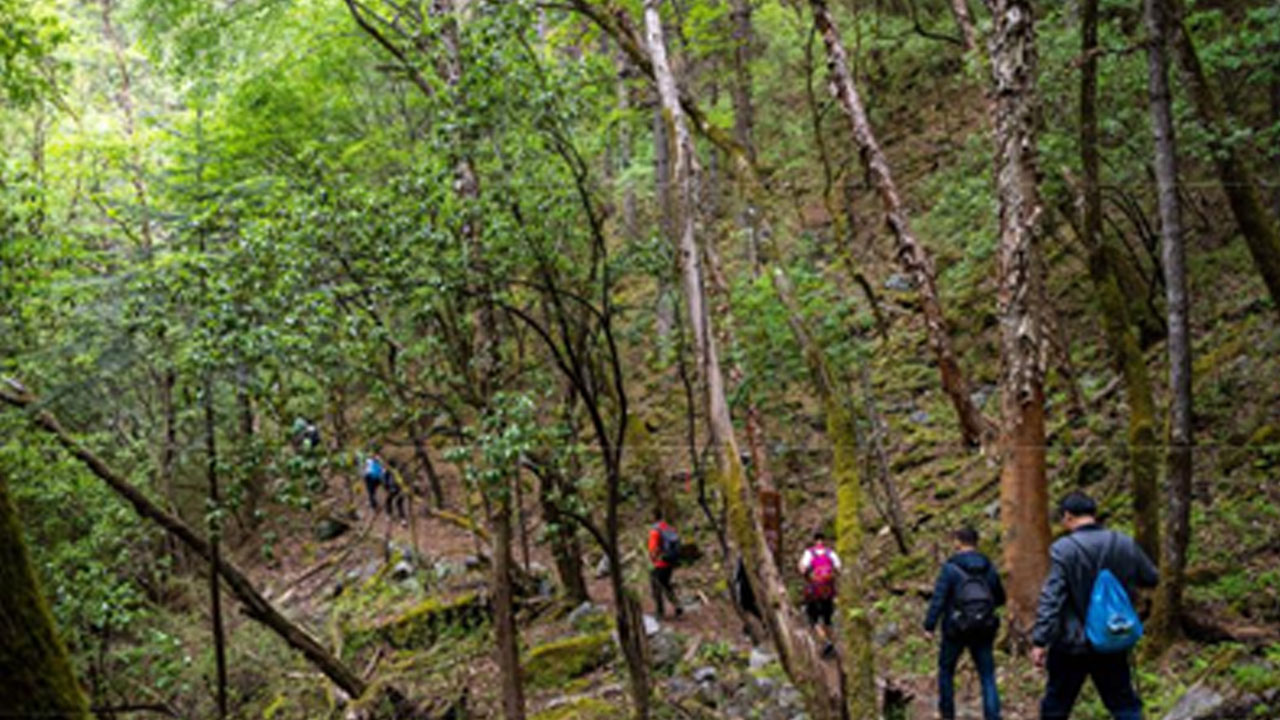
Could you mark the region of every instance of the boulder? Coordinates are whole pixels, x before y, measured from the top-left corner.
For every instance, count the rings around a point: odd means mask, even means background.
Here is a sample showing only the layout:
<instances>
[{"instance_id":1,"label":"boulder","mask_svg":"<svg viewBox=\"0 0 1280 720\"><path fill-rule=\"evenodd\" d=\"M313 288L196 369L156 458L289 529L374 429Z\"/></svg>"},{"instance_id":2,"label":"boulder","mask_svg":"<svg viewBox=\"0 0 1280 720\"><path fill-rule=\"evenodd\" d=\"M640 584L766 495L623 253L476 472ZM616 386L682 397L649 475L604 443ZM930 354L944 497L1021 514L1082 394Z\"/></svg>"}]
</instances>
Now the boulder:
<instances>
[{"instance_id":1,"label":"boulder","mask_svg":"<svg viewBox=\"0 0 1280 720\"><path fill-rule=\"evenodd\" d=\"M610 563L608 555L603 555L595 567L595 577L600 578L606 577L610 571Z\"/></svg>"},{"instance_id":2,"label":"boulder","mask_svg":"<svg viewBox=\"0 0 1280 720\"><path fill-rule=\"evenodd\" d=\"M403 581L412 577L415 572L415 568L413 564L407 560L402 559L395 564L392 569L390 575L393 580L398 581Z\"/></svg>"},{"instance_id":3,"label":"boulder","mask_svg":"<svg viewBox=\"0 0 1280 720\"><path fill-rule=\"evenodd\" d=\"M572 627L580 632L591 630L600 630L598 618L605 618L606 612L604 608L589 601L584 601L570 612L567 619Z\"/></svg>"},{"instance_id":4,"label":"boulder","mask_svg":"<svg viewBox=\"0 0 1280 720\"><path fill-rule=\"evenodd\" d=\"M1226 700L1221 694L1202 683L1196 683L1189 688L1163 717L1163 720L1200 720L1211 715L1225 704Z\"/></svg>"},{"instance_id":5,"label":"boulder","mask_svg":"<svg viewBox=\"0 0 1280 720\"><path fill-rule=\"evenodd\" d=\"M748 668L754 671L760 670L777 661L777 657L769 652L753 647L750 652L748 659Z\"/></svg>"},{"instance_id":6,"label":"boulder","mask_svg":"<svg viewBox=\"0 0 1280 720\"><path fill-rule=\"evenodd\" d=\"M653 616L645 613L642 617L642 621L644 632L647 637L652 637L660 631L661 626L657 619Z\"/></svg>"},{"instance_id":7,"label":"boulder","mask_svg":"<svg viewBox=\"0 0 1280 720\"><path fill-rule=\"evenodd\" d=\"M526 680L532 688L554 688L563 686L568 681L586 674L607 663L614 658L615 648L610 631L585 635L577 635L536 646L530 650L523 664Z\"/></svg>"},{"instance_id":8,"label":"boulder","mask_svg":"<svg viewBox=\"0 0 1280 720\"><path fill-rule=\"evenodd\" d=\"M909 292L915 289L915 282L905 274L893 273L884 281L884 287L889 290L899 292Z\"/></svg>"},{"instance_id":9,"label":"boulder","mask_svg":"<svg viewBox=\"0 0 1280 720\"><path fill-rule=\"evenodd\" d=\"M696 669L693 674L693 680L700 685L707 684L712 684L716 682L718 675L716 668L712 666L703 666Z\"/></svg>"},{"instance_id":10,"label":"boulder","mask_svg":"<svg viewBox=\"0 0 1280 720\"><path fill-rule=\"evenodd\" d=\"M674 668L681 659L685 650L686 641L683 636L669 630L663 630L652 636L649 642L649 646L652 663L655 668Z\"/></svg>"}]
</instances>

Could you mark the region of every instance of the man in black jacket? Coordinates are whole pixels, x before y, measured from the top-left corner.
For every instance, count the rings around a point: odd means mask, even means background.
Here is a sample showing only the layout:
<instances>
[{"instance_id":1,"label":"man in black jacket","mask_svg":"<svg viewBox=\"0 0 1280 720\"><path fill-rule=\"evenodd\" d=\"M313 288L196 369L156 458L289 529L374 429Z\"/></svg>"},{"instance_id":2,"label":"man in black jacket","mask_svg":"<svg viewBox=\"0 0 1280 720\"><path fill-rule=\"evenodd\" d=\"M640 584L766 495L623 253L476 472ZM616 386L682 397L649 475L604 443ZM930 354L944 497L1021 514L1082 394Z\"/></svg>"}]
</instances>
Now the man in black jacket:
<instances>
[{"instance_id":1,"label":"man in black jacket","mask_svg":"<svg viewBox=\"0 0 1280 720\"><path fill-rule=\"evenodd\" d=\"M925 631L931 635L941 619L943 632L938 661L938 709L942 720L953 720L955 716L954 695L954 675L960 655L966 648L972 657L980 678L984 720L1000 720L1000 707L993 653L993 644L999 622L994 609L1005 604L1005 594L998 573L988 558L977 550L978 534L972 527L965 527L955 531L956 552L946 562L939 573L924 625Z\"/></svg>"},{"instance_id":2,"label":"man in black jacket","mask_svg":"<svg viewBox=\"0 0 1280 720\"><path fill-rule=\"evenodd\" d=\"M1063 498L1059 505L1061 520L1068 533L1051 545L1051 570L1043 585L1033 632L1031 658L1038 667L1048 666L1048 678L1045 695L1041 703L1041 720L1067 720L1086 677L1091 678L1104 704L1116 720L1141 720L1142 704L1133 686L1127 652L1106 654L1093 651L1086 637L1084 623L1094 581L1101 569L1108 569L1126 589L1132 603L1138 587L1154 587L1158 580L1157 570L1148 557L1131 537L1102 527L1096 520L1096 503L1086 494L1076 491Z\"/></svg>"}]
</instances>

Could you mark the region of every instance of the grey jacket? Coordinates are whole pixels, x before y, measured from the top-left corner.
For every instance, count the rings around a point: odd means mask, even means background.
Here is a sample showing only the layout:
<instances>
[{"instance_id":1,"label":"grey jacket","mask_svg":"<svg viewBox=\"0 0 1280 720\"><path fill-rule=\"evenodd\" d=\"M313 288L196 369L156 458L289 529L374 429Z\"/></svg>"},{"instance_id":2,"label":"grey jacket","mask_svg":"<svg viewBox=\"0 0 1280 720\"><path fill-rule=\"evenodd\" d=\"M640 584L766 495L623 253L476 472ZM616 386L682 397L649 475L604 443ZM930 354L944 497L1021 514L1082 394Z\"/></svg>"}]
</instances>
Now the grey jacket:
<instances>
[{"instance_id":1,"label":"grey jacket","mask_svg":"<svg viewBox=\"0 0 1280 720\"><path fill-rule=\"evenodd\" d=\"M1079 527L1072 533L1057 540L1050 548L1051 568L1042 588L1032 637L1034 646L1053 647L1072 653L1088 652L1089 647L1084 631L1083 621L1096 574L1102 568L1109 569L1126 589L1133 601L1138 587L1154 587L1158 581L1157 570L1149 558L1131 537L1095 524Z\"/></svg>"}]
</instances>

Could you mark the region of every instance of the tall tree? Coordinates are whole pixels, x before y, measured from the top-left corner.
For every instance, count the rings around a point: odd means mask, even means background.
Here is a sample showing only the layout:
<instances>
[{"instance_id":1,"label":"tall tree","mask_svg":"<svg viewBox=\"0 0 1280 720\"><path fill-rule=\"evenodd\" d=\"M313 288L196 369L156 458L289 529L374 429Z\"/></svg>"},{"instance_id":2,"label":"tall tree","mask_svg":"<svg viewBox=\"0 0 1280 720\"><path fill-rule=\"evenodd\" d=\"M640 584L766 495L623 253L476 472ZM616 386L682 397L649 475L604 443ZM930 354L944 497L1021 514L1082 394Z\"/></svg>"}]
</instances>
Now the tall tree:
<instances>
[{"instance_id":1,"label":"tall tree","mask_svg":"<svg viewBox=\"0 0 1280 720\"><path fill-rule=\"evenodd\" d=\"M999 210L998 277L997 314L1000 322L1001 352L1000 505L1005 568L1009 578L1009 623L1015 643L1024 646L1034 615L1041 582L1048 569L1048 492L1045 467L1044 366L1045 331L1042 316L1044 300L1044 274L1040 246L1040 204L1036 147L1036 88L1037 56L1033 8L1030 0L985 0L994 20L988 40L994 100L990 105L995 131L995 173Z\"/></svg>"},{"instance_id":2,"label":"tall tree","mask_svg":"<svg viewBox=\"0 0 1280 720\"><path fill-rule=\"evenodd\" d=\"M785 669L805 694L810 711L818 718L839 718L839 687L825 671L812 636L801 629L775 561L768 548L741 461L728 403L717 342L706 301L705 278L696 233L696 154L674 74L667 58L666 41L659 10L662 0L644 0L645 42L671 143L674 209L677 217L677 245L700 388L707 414L709 433L716 460L715 473L725 498L731 535L743 557L755 596L759 599L763 616Z\"/></svg>"},{"instance_id":3,"label":"tall tree","mask_svg":"<svg viewBox=\"0 0 1280 720\"><path fill-rule=\"evenodd\" d=\"M887 160L872 129L852 75L847 53L825 0L810 0L815 26L826 46L832 91L844 111L852 136L883 205L886 221L896 240L895 253L898 261L914 282L919 294L930 346L940 373L942 385L956 412L965 442L971 445L981 444L991 431L990 423L973 403L967 380L959 364L936 287L936 272L932 255L915 235Z\"/></svg>"},{"instance_id":4,"label":"tall tree","mask_svg":"<svg viewBox=\"0 0 1280 720\"><path fill-rule=\"evenodd\" d=\"M1169 335L1168 340L1170 415L1166 467L1168 492L1166 526L1161 565L1162 580L1158 590L1151 624L1157 650L1168 643L1176 633L1181 614L1185 567L1190 536L1190 512L1192 473L1192 429L1191 360L1184 242L1181 222L1177 170L1177 148L1167 67L1166 51L1172 19L1164 0L1144 0L1144 17L1148 34L1148 76L1161 237L1161 258L1165 279Z\"/></svg>"},{"instance_id":5,"label":"tall tree","mask_svg":"<svg viewBox=\"0 0 1280 720\"><path fill-rule=\"evenodd\" d=\"M1128 469L1132 482L1132 498L1137 542L1153 557L1157 557L1159 545L1158 459L1154 401L1148 369L1115 269L1120 260L1104 236L1098 134L1097 90L1098 44L1098 0L1083 0L1081 7L1082 47L1080 98L1080 152L1083 175L1082 184L1083 215L1080 227L1081 239L1088 255L1089 275L1097 293L1096 301L1116 370L1124 380L1129 406L1127 442Z\"/></svg>"},{"instance_id":6,"label":"tall tree","mask_svg":"<svg viewBox=\"0 0 1280 720\"><path fill-rule=\"evenodd\" d=\"M1185 12L1182 0L1162 0L1163 7L1158 10L1166 24L1163 32L1167 42L1171 42L1192 104L1209 137L1212 155L1220 183L1256 266L1268 289L1274 309L1280 314L1280 234L1275 221L1268 213L1258 191L1260 186L1238 144L1232 141L1227 115L1206 76L1184 18ZM1149 34L1152 10L1147 8L1146 13Z\"/></svg>"},{"instance_id":7,"label":"tall tree","mask_svg":"<svg viewBox=\"0 0 1280 720\"><path fill-rule=\"evenodd\" d=\"M0 470L0 585L5 589L0 594L0 705L5 713L17 717L52 717L82 720L90 718L88 703L74 675L66 648L60 638L28 553L19 516L10 493L8 477Z\"/></svg>"}]
</instances>

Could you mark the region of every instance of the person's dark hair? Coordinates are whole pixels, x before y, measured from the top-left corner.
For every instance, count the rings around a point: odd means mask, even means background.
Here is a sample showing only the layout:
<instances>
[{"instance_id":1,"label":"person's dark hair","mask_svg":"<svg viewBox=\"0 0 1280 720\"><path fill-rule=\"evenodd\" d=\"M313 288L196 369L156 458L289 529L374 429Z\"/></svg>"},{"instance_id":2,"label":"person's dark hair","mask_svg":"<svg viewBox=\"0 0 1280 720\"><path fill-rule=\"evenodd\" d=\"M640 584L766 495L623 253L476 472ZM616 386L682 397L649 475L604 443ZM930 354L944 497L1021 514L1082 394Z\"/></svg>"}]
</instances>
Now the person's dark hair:
<instances>
[{"instance_id":1,"label":"person's dark hair","mask_svg":"<svg viewBox=\"0 0 1280 720\"><path fill-rule=\"evenodd\" d=\"M813 541L825 541L825 536L822 530L819 529L814 532L813 537Z\"/></svg>"},{"instance_id":2,"label":"person's dark hair","mask_svg":"<svg viewBox=\"0 0 1280 720\"><path fill-rule=\"evenodd\" d=\"M655 505L652 510L652 519L655 523L663 520L663 516L662 507Z\"/></svg>"},{"instance_id":3,"label":"person's dark hair","mask_svg":"<svg viewBox=\"0 0 1280 720\"><path fill-rule=\"evenodd\" d=\"M1077 490L1069 493L1060 500L1058 507L1060 514L1069 514L1076 517L1093 516L1097 514L1097 504L1089 495L1081 491Z\"/></svg>"},{"instance_id":4,"label":"person's dark hair","mask_svg":"<svg viewBox=\"0 0 1280 720\"><path fill-rule=\"evenodd\" d=\"M954 531L953 536L959 543L970 546L976 546L978 542L979 536L978 532L971 526L964 526Z\"/></svg>"}]
</instances>

